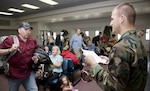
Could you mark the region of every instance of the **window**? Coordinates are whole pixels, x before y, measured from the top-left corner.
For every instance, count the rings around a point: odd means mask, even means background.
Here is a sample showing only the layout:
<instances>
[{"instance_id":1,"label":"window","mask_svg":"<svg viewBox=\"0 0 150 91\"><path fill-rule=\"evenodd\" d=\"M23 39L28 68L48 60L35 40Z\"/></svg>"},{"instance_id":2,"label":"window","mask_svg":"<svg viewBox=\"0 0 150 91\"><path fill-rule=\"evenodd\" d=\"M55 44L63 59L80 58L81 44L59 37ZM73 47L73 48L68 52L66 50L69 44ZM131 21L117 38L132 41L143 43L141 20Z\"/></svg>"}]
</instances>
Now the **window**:
<instances>
[{"instance_id":1,"label":"window","mask_svg":"<svg viewBox=\"0 0 150 91\"><path fill-rule=\"evenodd\" d=\"M56 38L56 32L53 32L53 36L55 40Z\"/></svg>"},{"instance_id":2,"label":"window","mask_svg":"<svg viewBox=\"0 0 150 91\"><path fill-rule=\"evenodd\" d=\"M145 38L146 40L150 40L150 29L146 29L146 34Z\"/></svg>"},{"instance_id":3,"label":"window","mask_svg":"<svg viewBox=\"0 0 150 91\"><path fill-rule=\"evenodd\" d=\"M60 32L60 35L61 41L64 41L64 37L62 36L63 34L63 32Z\"/></svg>"},{"instance_id":4,"label":"window","mask_svg":"<svg viewBox=\"0 0 150 91\"><path fill-rule=\"evenodd\" d=\"M99 30L96 30L95 32L95 36L99 35Z\"/></svg>"},{"instance_id":5,"label":"window","mask_svg":"<svg viewBox=\"0 0 150 91\"><path fill-rule=\"evenodd\" d=\"M85 33L88 37L89 35L89 31L85 31Z\"/></svg>"},{"instance_id":6,"label":"window","mask_svg":"<svg viewBox=\"0 0 150 91\"><path fill-rule=\"evenodd\" d=\"M47 36L50 36L50 32L47 32Z\"/></svg>"}]
</instances>

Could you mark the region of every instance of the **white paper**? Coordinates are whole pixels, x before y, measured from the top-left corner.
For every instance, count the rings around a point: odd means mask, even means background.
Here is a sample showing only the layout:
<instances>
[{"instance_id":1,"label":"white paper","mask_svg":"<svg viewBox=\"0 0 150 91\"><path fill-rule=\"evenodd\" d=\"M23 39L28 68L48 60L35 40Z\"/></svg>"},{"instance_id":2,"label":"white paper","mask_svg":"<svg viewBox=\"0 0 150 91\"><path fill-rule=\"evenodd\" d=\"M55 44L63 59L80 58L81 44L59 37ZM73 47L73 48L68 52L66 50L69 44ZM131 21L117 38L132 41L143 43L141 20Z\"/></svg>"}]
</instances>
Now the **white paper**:
<instances>
[{"instance_id":1,"label":"white paper","mask_svg":"<svg viewBox=\"0 0 150 91\"><path fill-rule=\"evenodd\" d=\"M93 56L93 57L97 63L101 63L106 64L107 62L107 60L101 58L93 51L81 49L83 52L84 53L87 55L89 55Z\"/></svg>"}]
</instances>

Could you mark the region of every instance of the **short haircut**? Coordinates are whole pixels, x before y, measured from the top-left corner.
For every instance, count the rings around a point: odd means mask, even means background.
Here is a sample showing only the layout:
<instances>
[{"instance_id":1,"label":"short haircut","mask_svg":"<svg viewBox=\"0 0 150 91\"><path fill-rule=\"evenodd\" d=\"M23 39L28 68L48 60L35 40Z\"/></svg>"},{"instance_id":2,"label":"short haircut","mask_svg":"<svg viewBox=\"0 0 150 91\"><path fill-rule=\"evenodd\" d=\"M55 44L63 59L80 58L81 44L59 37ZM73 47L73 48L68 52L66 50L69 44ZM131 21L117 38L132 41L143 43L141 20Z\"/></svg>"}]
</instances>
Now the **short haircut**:
<instances>
[{"instance_id":1,"label":"short haircut","mask_svg":"<svg viewBox=\"0 0 150 91\"><path fill-rule=\"evenodd\" d=\"M114 8L117 9L119 13L125 15L127 18L128 23L134 25L135 24L136 16L136 12L134 8L131 4L127 3L123 3L118 5Z\"/></svg>"}]
</instances>

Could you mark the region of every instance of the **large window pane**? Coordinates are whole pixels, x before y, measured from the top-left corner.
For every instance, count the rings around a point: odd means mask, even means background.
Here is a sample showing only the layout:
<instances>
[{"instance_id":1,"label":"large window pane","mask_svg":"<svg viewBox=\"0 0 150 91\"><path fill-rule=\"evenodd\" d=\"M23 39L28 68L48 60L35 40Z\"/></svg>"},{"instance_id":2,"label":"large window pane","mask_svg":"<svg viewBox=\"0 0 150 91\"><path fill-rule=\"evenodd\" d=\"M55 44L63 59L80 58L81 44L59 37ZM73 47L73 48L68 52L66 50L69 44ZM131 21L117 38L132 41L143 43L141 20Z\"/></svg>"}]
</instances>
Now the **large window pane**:
<instances>
[{"instance_id":1,"label":"large window pane","mask_svg":"<svg viewBox=\"0 0 150 91\"><path fill-rule=\"evenodd\" d=\"M150 29L146 29L146 40L150 40Z\"/></svg>"},{"instance_id":2,"label":"large window pane","mask_svg":"<svg viewBox=\"0 0 150 91\"><path fill-rule=\"evenodd\" d=\"M89 31L85 31L85 33L88 37L89 35Z\"/></svg>"},{"instance_id":3,"label":"large window pane","mask_svg":"<svg viewBox=\"0 0 150 91\"><path fill-rule=\"evenodd\" d=\"M96 30L95 32L95 36L99 35L99 30Z\"/></svg>"}]
</instances>

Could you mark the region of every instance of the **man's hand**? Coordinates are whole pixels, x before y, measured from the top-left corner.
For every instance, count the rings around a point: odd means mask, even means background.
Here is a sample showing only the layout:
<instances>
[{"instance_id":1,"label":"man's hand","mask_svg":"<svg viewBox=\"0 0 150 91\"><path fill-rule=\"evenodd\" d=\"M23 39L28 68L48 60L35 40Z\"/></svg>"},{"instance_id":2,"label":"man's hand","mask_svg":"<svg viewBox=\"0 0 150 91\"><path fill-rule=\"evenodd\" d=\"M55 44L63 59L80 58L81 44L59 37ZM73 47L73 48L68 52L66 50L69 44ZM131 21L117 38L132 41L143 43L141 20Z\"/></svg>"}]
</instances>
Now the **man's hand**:
<instances>
[{"instance_id":1,"label":"man's hand","mask_svg":"<svg viewBox=\"0 0 150 91\"><path fill-rule=\"evenodd\" d=\"M11 48L10 47L10 52L15 51L13 50L18 50L19 46L19 44L13 44Z\"/></svg>"},{"instance_id":2,"label":"man's hand","mask_svg":"<svg viewBox=\"0 0 150 91\"><path fill-rule=\"evenodd\" d=\"M37 56L33 56L32 59L35 64L39 63L38 62L38 57Z\"/></svg>"},{"instance_id":3,"label":"man's hand","mask_svg":"<svg viewBox=\"0 0 150 91\"><path fill-rule=\"evenodd\" d=\"M39 79L43 78L42 77L42 71L38 70L40 71L36 71L36 77Z\"/></svg>"},{"instance_id":4,"label":"man's hand","mask_svg":"<svg viewBox=\"0 0 150 91\"><path fill-rule=\"evenodd\" d=\"M103 55L99 56L103 59L107 60L108 61L104 64L109 64L109 62L110 62L108 57L106 56L101 56Z\"/></svg>"},{"instance_id":5,"label":"man's hand","mask_svg":"<svg viewBox=\"0 0 150 91\"><path fill-rule=\"evenodd\" d=\"M97 63L93 56L89 55L88 54L84 52L83 55L85 56L85 60L86 64L90 66L91 67L96 64L97 64Z\"/></svg>"}]
</instances>

